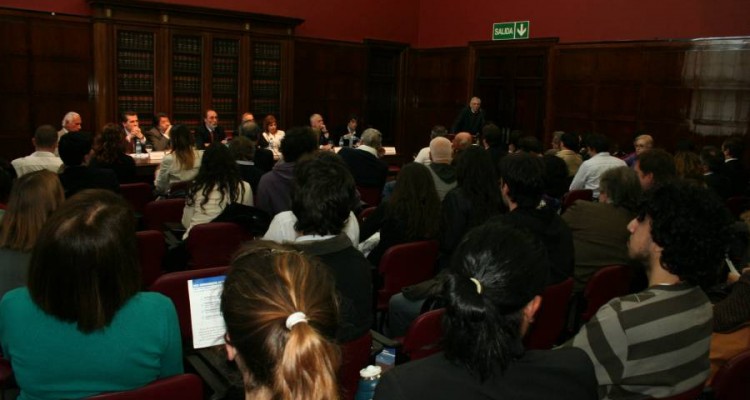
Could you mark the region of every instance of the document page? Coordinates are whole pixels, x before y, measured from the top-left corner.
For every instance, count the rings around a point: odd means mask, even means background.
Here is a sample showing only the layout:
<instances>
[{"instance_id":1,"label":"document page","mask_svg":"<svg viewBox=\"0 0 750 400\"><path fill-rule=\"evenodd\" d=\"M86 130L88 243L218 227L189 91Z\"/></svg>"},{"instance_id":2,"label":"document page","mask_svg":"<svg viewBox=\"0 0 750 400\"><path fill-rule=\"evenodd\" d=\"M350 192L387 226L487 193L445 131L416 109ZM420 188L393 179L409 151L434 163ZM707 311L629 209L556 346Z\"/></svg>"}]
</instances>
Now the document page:
<instances>
[{"instance_id":1,"label":"document page","mask_svg":"<svg viewBox=\"0 0 750 400\"><path fill-rule=\"evenodd\" d=\"M191 325L193 336L193 348L198 349L223 344L226 330L224 322L220 310L220 299L223 288L223 284L226 277L224 275L192 280L187 281L191 316L192 321Z\"/></svg>"}]
</instances>

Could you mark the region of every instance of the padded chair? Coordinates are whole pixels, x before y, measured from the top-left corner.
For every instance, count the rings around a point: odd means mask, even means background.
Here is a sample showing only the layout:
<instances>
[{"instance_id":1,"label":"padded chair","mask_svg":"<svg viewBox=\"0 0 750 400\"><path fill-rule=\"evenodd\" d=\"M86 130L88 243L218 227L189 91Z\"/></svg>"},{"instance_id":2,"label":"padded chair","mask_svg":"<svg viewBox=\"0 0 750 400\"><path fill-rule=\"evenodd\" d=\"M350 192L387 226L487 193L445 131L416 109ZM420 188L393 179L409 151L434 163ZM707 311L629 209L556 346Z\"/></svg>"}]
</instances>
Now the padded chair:
<instances>
[{"instance_id":1,"label":"padded chair","mask_svg":"<svg viewBox=\"0 0 750 400\"><path fill-rule=\"evenodd\" d=\"M367 219L377 208L378 207L369 207L362 210L357 217L358 221L361 223Z\"/></svg>"},{"instance_id":2,"label":"padded chair","mask_svg":"<svg viewBox=\"0 0 750 400\"><path fill-rule=\"evenodd\" d=\"M341 344L342 360L342 364L339 370L338 375L340 387L342 391L342 399L347 400L353 400L356 394L360 377L359 371L369 365L373 338L369 330L365 335L351 341Z\"/></svg>"},{"instance_id":3,"label":"padded chair","mask_svg":"<svg viewBox=\"0 0 750 400\"><path fill-rule=\"evenodd\" d=\"M165 230L165 223L180 223L182 218L185 202L185 198L179 198L175 199L167 199L148 202L144 208L144 220L146 229L160 231L160 232Z\"/></svg>"},{"instance_id":4,"label":"padded chair","mask_svg":"<svg viewBox=\"0 0 750 400\"><path fill-rule=\"evenodd\" d=\"M574 283L572 277L561 282L547 287L542 294L542 302L535 318L535 322L527 333L524 339L525 347L529 349L551 349L562 332L565 326L568 307L572 294Z\"/></svg>"},{"instance_id":5,"label":"padded chair","mask_svg":"<svg viewBox=\"0 0 750 400\"><path fill-rule=\"evenodd\" d=\"M197 279L223 275L227 275L228 267L218 267L168 273L161 276L152 284L148 290L161 293L170 298L174 304L177 312L180 328L182 338L183 346L192 348L192 333L189 297L188 292L187 281L193 279Z\"/></svg>"},{"instance_id":6,"label":"padded chair","mask_svg":"<svg viewBox=\"0 0 750 400\"><path fill-rule=\"evenodd\" d=\"M433 277L438 254L438 243L435 239L428 241L420 241L391 246L382 256L378 269L383 279L383 287L378 291L377 310L385 312L388 308L388 303L392 295L401 292L404 287L422 282Z\"/></svg>"},{"instance_id":7,"label":"padded chair","mask_svg":"<svg viewBox=\"0 0 750 400\"><path fill-rule=\"evenodd\" d=\"M138 249L139 262L141 269L141 276L144 288L148 288L162 273L162 261L166 252L166 247L163 233L155 230L149 230L136 232L136 236Z\"/></svg>"},{"instance_id":8,"label":"padded chair","mask_svg":"<svg viewBox=\"0 0 750 400\"><path fill-rule=\"evenodd\" d=\"M360 199L364 202L369 206L373 207L379 205L381 201L382 187L369 187L357 186L357 189L360 194Z\"/></svg>"},{"instance_id":9,"label":"padded chair","mask_svg":"<svg viewBox=\"0 0 750 400\"><path fill-rule=\"evenodd\" d=\"M730 359L727 363L720 367L713 379L712 386L716 400L745 400L750 399L750 348L744 352Z\"/></svg>"},{"instance_id":10,"label":"padded chair","mask_svg":"<svg viewBox=\"0 0 750 400\"><path fill-rule=\"evenodd\" d=\"M586 305L580 316L580 320L585 323L593 317L601 306L605 304L612 299L618 297L623 296L629 293L630 283L632 275L632 271L631 267L624 265L612 265L600 269L591 277L584 290L583 295Z\"/></svg>"},{"instance_id":11,"label":"padded chair","mask_svg":"<svg viewBox=\"0 0 750 400\"><path fill-rule=\"evenodd\" d=\"M128 391L108 393L95 396L88 398L91 400L201 400L204 398L203 393L203 384L201 380L198 376L191 374L182 374L158 380L140 388Z\"/></svg>"},{"instance_id":12,"label":"padded chair","mask_svg":"<svg viewBox=\"0 0 750 400\"><path fill-rule=\"evenodd\" d=\"M188 267L192 269L229 265L233 254L241 245L245 241L252 240L252 236L237 224L226 222L212 222L194 226L190 231L186 243L187 250L190 255Z\"/></svg>"},{"instance_id":13,"label":"padded chair","mask_svg":"<svg viewBox=\"0 0 750 400\"><path fill-rule=\"evenodd\" d=\"M562 203L561 208L561 214L568 208L577 200L593 201L593 191L588 189L582 189L580 190L572 190L563 195Z\"/></svg>"},{"instance_id":14,"label":"padded chair","mask_svg":"<svg viewBox=\"0 0 750 400\"><path fill-rule=\"evenodd\" d=\"M392 339L386 337L376 332L372 332L374 339L385 347L397 348L396 361L398 365L407 361L412 361L427 357L442 350L441 341L443 336L442 319L445 312L445 308L439 308L421 314L412 322L405 336Z\"/></svg>"},{"instance_id":15,"label":"padded chair","mask_svg":"<svg viewBox=\"0 0 750 400\"><path fill-rule=\"evenodd\" d=\"M138 183L120 184L120 193L129 203L137 214L143 214L146 204L154 199L151 186L146 183L142 182Z\"/></svg>"}]
</instances>

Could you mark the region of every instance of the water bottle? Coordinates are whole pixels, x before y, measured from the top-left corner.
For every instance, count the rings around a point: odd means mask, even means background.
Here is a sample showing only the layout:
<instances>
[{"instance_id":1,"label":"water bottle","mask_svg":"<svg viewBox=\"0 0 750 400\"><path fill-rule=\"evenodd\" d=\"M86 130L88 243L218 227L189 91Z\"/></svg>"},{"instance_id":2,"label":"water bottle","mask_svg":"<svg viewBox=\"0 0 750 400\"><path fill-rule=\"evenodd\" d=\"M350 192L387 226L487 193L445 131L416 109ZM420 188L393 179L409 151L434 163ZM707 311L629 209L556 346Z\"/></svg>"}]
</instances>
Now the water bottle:
<instances>
[{"instance_id":1,"label":"water bottle","mask_svg":"<svg viewBox=\"0 0 750 400\"><path fill-rule=\"evenodd\" d=\"M339 147L344 147L345 140L344 139L343 134L340 138L339 143Z\"/></svg>"},{"instance_id":2,"label":"water bottle","mask_svg":"<svg viewBox=\"0 0 750 400\"><path fill-rule=\"evenodd\" d=\"M381 367L372 365L360 370L360 379L357 392L355 396L355 400L372 400L374 397L375 388L379 382L381 373Z\"/></svg>"},{"instance_id":3,"label":"water bottle","mask_svg":"<svg viewBox=\"0 0 750 400\"><path fill-rule=\"evenodd\" d=\"M136 154L140 154L143 152L141 143L137 138L133 138L134 141L135 139L135 152Z\"/></svg>"}]
</instances>

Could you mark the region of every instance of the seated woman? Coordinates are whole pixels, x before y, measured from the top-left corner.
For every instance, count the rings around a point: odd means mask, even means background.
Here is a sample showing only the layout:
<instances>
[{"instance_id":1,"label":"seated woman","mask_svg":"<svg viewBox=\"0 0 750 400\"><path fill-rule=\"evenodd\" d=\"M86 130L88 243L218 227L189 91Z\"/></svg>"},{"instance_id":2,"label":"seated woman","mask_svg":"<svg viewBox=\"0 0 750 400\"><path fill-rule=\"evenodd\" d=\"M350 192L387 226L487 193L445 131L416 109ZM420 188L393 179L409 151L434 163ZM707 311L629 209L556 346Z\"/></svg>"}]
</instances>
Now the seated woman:
<instances>
[{"instance_id":1,"label":"seated woman","mask_svg":"<svg viewBox=\"0 0 750 400\"><path fill-rule=\"evenodd\" d=\"M7 209L0 225L0 298L9 290L26 285L28 268L31 257L31 252L35 245L40 231L50 214L56 210L64 201L64 191L56 174L46 170L42 170L23 175L15 183L12 188Z\"/></svg>"},{"instance_id":2,"label":"seated woman","mask_svg":"<svg viewBox=\"0 0 750 400\"><path fill-rule=\"evenodd\" d=\"M444 335L443 340L444 352L399 366L384 374L376 390L375 399L387 399L391 400L424 398L435 399L597 399L597 383L592 363L584 351L572 348L550 351L525 351L521 339L528 329L541 303L539 294L543 291L548 273L544 247L528 232L496 222L490 222L470 231L456 249L443 291L447 305L443 323Z\"/></svg>"},{"instance_id":3,"label":"seated woman","mask_svg":"<svg viewBox=\"0 0 750 400\"><path fill-rule=\"evenodd\" d=\"M91 167L114 170L119 183L129 183L134 181L136 176L136 167L134 159L126 154L124 142L120 129L114 123L108 123L102 128L102 132L95 138L94 149L94 154L89 163Z\"/></svg>"},{"instance_id":4,"label":"seated woman","mask_svg":"<svg viewBox=\"0 0 750 400\"><path fill-rule=\"evenodd\" d=\"M169 188L172 183L187 181L192 180L197 174L201 164L203 152L195 149L193 136L189 129L183 125L176 125L171 130L171 140L172 150L165 155L157 172L155 183L155 189L158 194L168 194Z\"/></svg>"},{"instance_id":5,"label":"seated woman","mask_svg":"<svg viewBox=\"0 0 750 400\"><path fill-rule=\"evenodd\" d=\"M255 242L240 252L233 262L225 282L221 300L221 309L226 325L226 346L229 359L236 362L242 374L247 398L266 400L275 399L339 399L339 391L336 381L336 374L341 362L340 352L333 340L338 324L338 309L333 278L319 261L287 248L265 242Z\"/></svg>"},{"instance_id":6,"label":"seated woman","mask_svg":"<svg viewBox=\"0 0 750 400\"><path fill-rule=\"evenodd\" d=\"M216 144L210 146L204 153L202 163L199 171L188 191L182 218L182 225L187 229L182 239L187 239L191 229L196 225L210 222L220 215L229 204L236 203L248 206L253 206L253 194L250 184L242 180L238 167L226 146L222 144Z\"/></svg>"},{"instance_id":7,"label":"seated woman","mask_svg":"<svg viewBox=\"0 0 750 400\"><path fill-rule=\"evenodd\" d=\"M426 166L418 163L410 163L403 167L399 173L393 193L386 202L382 203L362 224L360 237L364 241L375 233L380 231L380 240L366 258L375 266L379 265L380 259L387 249L395 245L409 242L436 238L439 230L440 201L431 175Z\"/></svg>"},{"instance_id":8,"label":"seated woman","mask_svg":"<svg viewBox=\"0 0 750 400\"><path fill-rule=\"evenodd\" d=\"M85 190L69 199L52 214L40 233L32 255L27 288L17 288L7 293L0 302L0 342L4 356L10 361L20 390L20 398L47 399L78 399L109 391L122 391L140 387L154 380L182 373L183 369L179 326L174 304L160 293L138 292L141 284L136 245L135 224L130 207L120 196L105 190Z\"/></svg>"},{"instance_id":9,"label":"seated woman","mask_svg":"<svg viewBox=\"0 0 750 400\"><path fill-rule=\"evenodd\" d=\"M285 132L277 129L277 120L273 115L269 115L264 118L263 125L264 130L259 142L259 146L270 150L274 153L274 158L278 159L281 155L280 150L280 144L285 135Z\"/></svg>"}]
</instances>

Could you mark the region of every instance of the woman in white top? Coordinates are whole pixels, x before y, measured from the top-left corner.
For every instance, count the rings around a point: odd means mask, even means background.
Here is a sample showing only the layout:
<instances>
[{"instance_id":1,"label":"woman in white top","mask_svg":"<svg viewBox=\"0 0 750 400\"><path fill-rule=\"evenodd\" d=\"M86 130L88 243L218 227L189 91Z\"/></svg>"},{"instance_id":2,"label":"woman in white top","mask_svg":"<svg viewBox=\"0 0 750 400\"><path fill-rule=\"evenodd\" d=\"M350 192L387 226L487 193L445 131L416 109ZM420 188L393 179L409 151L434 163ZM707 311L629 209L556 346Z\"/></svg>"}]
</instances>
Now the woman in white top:
<instances>
[{"instance_id":1,"label":"woman in white top","mask_svg":"<svg viewBox=\"0 0 750 400\"><path fill-rule=\"evenodd\" d=\"M199 151L195 149L193 136L188 128L183 125L172 126L171 135L172 151L165 155L157 172L155 183L155 189L158 194L167 194L171 184L176 182L189 181L195 178L201 165L203 151Z\"/></svg>"},{"instance_id":2,"label":"woman in white top","mask_svg":"<svg viewBox=\"0 0 750 400\"><path fill-rule=\"evenodd\" d=\"M186 204L183 212L182 223L187 229L182 239L187 239L190 231L195 225L211 222L222 213L229 204L236 203L248 206L253 206L253 195L251 187L248 183L242 180L238 167L226 146L219 144L213 144L205 151L200 169L187 193Z\"/></svg>"},{"instance_id":3,"label":"woman in white top","mask_svg":"<svg viewBox=\"0 0 750 400\"><path fill-rule=\"evenodd\" d=\"M261 148L266 148L272 150L275 158L277 159L281 156L279 151L281 140L284 138L285 132L277 129L277 120L272 114L265 117L263 123L264 131L262 135L262 139L259 144Z\"/></svg>"}]
</instances>

